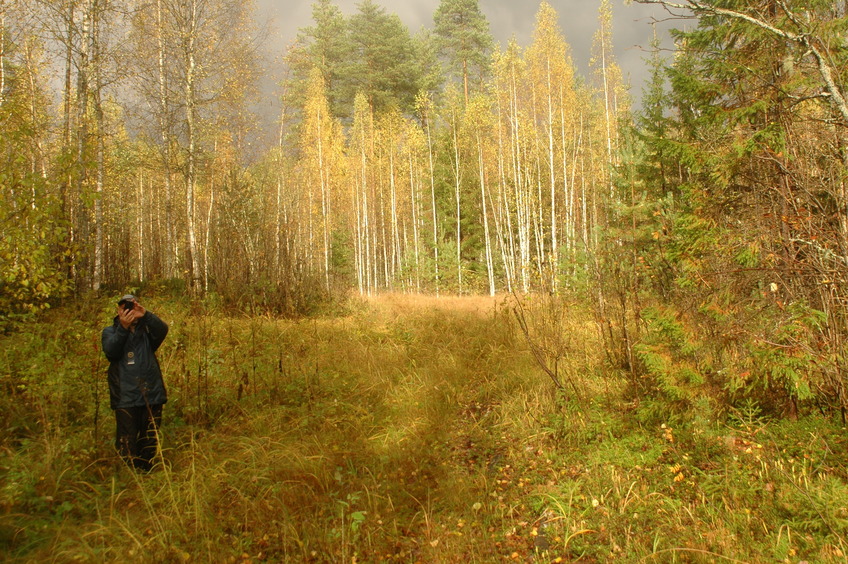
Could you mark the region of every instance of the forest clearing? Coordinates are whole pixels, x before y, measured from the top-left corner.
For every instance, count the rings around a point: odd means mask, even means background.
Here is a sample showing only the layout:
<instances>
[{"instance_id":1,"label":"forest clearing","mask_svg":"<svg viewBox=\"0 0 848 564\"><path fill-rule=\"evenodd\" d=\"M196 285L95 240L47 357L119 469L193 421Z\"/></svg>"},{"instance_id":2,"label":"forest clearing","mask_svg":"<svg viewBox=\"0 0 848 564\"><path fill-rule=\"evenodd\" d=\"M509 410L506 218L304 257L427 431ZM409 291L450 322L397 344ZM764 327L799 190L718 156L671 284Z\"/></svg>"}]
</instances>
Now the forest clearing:
<instances>
[{"instance_id":1,"label":"forest clearing","mask_svg":"<svg viewBox=\"0 0 848 564\"><path fill-rule=\"evenodd\" d=\"M312 0L193 0L0 0L0 560L18 562L618 562L847 562L848 547L848 0ZM641 97L616 59L628 38L645 36ZM291 15L291 37L274 36L270 11ZM143 430L156 423L164 403L160 454Z\"/></svg>"},{"instance_id":2,"label":"forest clearing","mask_svg":"<svg viewBox=\"0 0 848 564\"><path fill-rule=\"evenodd\" d=\"M16 335L1 338L3 436L0 453L0 550L10 562L166 561L171 562L765 562L844 562L848 498L845 429L817 416L794 422L763 417L754 409L730 410L719 420L702 404L684 417L630 396L624 379L605 369L596 327L581 306L557 300L523 304L531 339L541 339L554 311L565 330L560 371L580 393L558 392L535 361L515 316L513 298L432 298L395 296L354 300L337 314L287 322L264 316L230 316L167 299L147 299L172 328L160 354L170 395L162 430L165 465L148 474L133 474L114 454L99 331L112 314L112 301L58 309ZM66 328L52 338L59 322ZM9 387L10 375L22 384Z\"/></svg>"}]
</instances>

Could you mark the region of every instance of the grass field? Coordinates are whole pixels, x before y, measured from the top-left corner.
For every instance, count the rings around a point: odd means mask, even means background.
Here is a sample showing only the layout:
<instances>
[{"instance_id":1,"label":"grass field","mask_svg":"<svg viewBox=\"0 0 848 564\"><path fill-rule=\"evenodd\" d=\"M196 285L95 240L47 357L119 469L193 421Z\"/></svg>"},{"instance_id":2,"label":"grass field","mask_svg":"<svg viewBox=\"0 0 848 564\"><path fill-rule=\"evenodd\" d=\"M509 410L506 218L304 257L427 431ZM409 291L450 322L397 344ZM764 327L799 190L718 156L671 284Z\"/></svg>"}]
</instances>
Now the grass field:
<instances>
[{"instance_id":1,"label":"grass field","mask_svg":"<svg viewBox=\"0 0 848 564\"><path fill-rule=\"evenodd\" d=\"M753 405L718 415L706 399L678 417L648 399L631 397L622 379L605 367L592 317L578 307L547 299L525 304L531 337L552 351L558 343L559 372L568 386L559 392L533 359L508 299L387 296L353 301L335 315L295 321L243 316L151 298L144 302L172 326L159 355L170 391L162 433L165 463L148 475L132 473L115 460L99 331L111 320L111 301L66 306L0 340L0 424L0 559L15 562L718 562L844 562L848 553L848 480L845 431L840 422L810 417L796 421L765 420Z\"/></svg>"}]
</instances>

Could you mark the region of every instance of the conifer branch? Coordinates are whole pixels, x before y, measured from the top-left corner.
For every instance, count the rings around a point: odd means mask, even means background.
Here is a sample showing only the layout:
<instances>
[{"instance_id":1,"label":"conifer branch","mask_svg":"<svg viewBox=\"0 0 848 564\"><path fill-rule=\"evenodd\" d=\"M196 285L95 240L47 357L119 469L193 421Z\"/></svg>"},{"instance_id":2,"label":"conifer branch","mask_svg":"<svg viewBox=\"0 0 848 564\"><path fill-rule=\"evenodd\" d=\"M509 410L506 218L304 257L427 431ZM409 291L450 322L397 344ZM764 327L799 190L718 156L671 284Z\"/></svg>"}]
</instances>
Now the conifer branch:
<instances>
[{"instance_id":1,"label":"conifer branch","mask_svg":"<svg viewBox=\"0 0 848 564\"><path fill-rule=\"evenodd\" d=\"M826 56L817 45L821 40L808 33L796 33L775 26L761 19L739 11L714 6L699 0L688 0L685 4L663 0L634 0L641 4L655 4L674 9L690 10L696 14L701 13L711 15L718 15L746 22L769 32L779 37L803 46L811 52L816 60L818 71L824 83L832 103L842 118L842 127L848 127L848 101L836 82L833 69L829 63ZM786 5L784 1L778 1L779 5L793 23L801 28L803 23Z\"/></svg>"}]
</instances>

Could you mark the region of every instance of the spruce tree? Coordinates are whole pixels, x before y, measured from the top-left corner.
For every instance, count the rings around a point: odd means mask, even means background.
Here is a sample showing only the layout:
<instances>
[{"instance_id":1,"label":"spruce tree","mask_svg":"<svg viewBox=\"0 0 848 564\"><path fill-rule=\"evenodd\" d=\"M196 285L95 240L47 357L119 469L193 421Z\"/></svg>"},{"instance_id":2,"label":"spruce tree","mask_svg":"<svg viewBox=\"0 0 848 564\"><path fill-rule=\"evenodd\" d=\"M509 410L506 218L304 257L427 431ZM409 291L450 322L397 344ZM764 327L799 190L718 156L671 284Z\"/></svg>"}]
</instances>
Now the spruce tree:
<instances>
[{"instance_id":1,"label":"spruce tree","mask_svg":"<svg viewBox=\"0 0 848 564\"><path fill-rule=\"evenodd\" d=\"M679 50L670 70L669 110L657 103L658 91L649 96L641 134L648 150L639 178L656 197L665 194L666 202L656 208L657 225L653 234L658 253L642 253L653 279L663 281L663 304L670 305L681 322L706 337L701 355L720 362L732 358L732 365L719 365L715 382L729 392L731 400L748 396L770 411L795 414L807 398L846 409L840 344L848 333L848 322L840 311L846 295L846 236L848 229L844 168L846 142L845 95L836 77L847 67L843 20L828 2L750 2L690 0L682 2L698 16L697 28L675 33ZM664 313L649 321L649 340L661 338ZM649 371L650 357L642 357Z\"/></svg>"},{"instance_id":2,"label":"spruce tree","mask_svg":"<svg viewBox=\"0 0 848 564\"><path fill-rule=\"evenodd\" d=\"M330 0L314 0L312 14L314 25L300 30L295 47L288 53L288 60L292 73L290 87L294 90L292 98L301 103L305 100L312 68L319 69L325 85L327 98L334 116L349 116L352 108L347 107L342 95L343 70L351 50L347 23L339 8Z\"/></svg>"}]
</instances>

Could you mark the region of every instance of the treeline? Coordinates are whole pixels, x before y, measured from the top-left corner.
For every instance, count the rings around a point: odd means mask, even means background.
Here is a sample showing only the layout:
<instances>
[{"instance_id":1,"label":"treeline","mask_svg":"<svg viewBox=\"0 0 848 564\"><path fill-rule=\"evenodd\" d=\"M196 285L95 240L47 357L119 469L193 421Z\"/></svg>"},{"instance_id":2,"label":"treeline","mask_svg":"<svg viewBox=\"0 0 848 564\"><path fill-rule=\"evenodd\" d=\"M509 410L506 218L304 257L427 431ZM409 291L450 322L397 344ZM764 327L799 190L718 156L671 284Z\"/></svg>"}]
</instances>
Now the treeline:
<instances>
[{"instance_id":1,"label":"treeline","mask_svg":"<svg viewBox=\"0 0 848 564\"><path fill-rule=\"evenodd\" d=\"M255 292L284 309L297 309L306 294L352 287L364 293L392 290L463 293L558 286L561 273L573 271L574 258L595 243L613 190L611 173L628 108L626 90L611 54L610 3L601 2L592 79L577 77L554 10L546 2L540 6L532 45L497 48L476 0L444 0L434 15L434 27L413 36L397 17L367 0L348 18L329 0L317 0L313 7L314 26L304 29L286 54L283 109L275 147L257 147L257 140L267 137L249 111L256 98L260 63L250 4L228 0L159 0L141 5L113 2L32 0L3 4L3 118L8 134L3 141L6 221L19 232L8 239L5 312L37 307L56 294L156 280L174 281L197 295L212 291L229 297ZM45 214L55 229L47 233L37 214Z\"/></svg>"},{"instance_id":2,"label":"treeline","mask_svg":"<svg viewBox=\"0 0 848 564\"><path fill-rule=\"evenodd\" d=\"M431 28L412 35L396 16L368 0L347 17L329 0L313 4L313 25L303 30L286 54L283 107L271 149L256 141L267 136L250 110L258 96L260 36L251 24L252 4L227 0L158 0L141 5L97 0L21 0L0 4L0 82L2 218L0 312L4 319L39 309L60 295L164 280L197 296L212 293L236 302L247 299L286 313L303 312L321 296L342 290L447 293L576 292L592 302L610 364L624 372L640 398L657 399L657 409L732 408L749 399L762 408L795 413L803 406L845 412L846 313L848 128L846 2L839 0L682 1L642 0L694 20L688 32L675 32L676 52L667 62L655 48L641 114L631 114L627 88L612 54L611 7L601 0L588 77L577 74L553 7L542 1L530 45L496 46L477 0L441 0Z\"/></svg>"},{"instance_id":3,"label":"treeline","mask_svg":"<svg viewBox=\"0 0 848 564\"><path fill-rule=\"evenodd\" d=\"M233 0L162 0L146 3L94 0L17 0L0 4L0 119L4 133L0 142L3 238L0 249L4 277L0 289L0 314L5 318L43 308L54 297L152 280L182 280L195 291L200 291L212 272L219 273L227 257L241 255L236 246L250 243L224 233L247 220L239 206L245 195L263 188L248 178L247 160L257 120L247 110L255 96L259 65L252 24L252 4ZM209 260L208 250L220 249L221 262Z\"/></svg>"},{"instance_id":4,"label":"treeline","mask_svg":"<svg viewBox=\"0 0 848 564\"><path fill-rule=\"evenodd\" d=\"M467 293L556 288L563 274L572 272L576 257L594 245L613 191L611 173L618 154L620 125L628 118L627 92L611 52L610 5L601 3L592 80L582 80L575 72L566 41L558 27L556 11L544 1L538 11L532 44L525 49L511 41L504 50L496 49L476 1L443 1L435 15L434 33L411 39L398 20L365 1L359 12L346 20L328 0L315 3L315 26L304 31L291 55L292 79L287 83L289 115L282 130L290 135L281 139L285 189L290 198L282 203L296 263L321 274L328 289L339 283L369 294L383 290ZM432 73L441 60L443 73Z\"/></svg>"}]
</instances>

